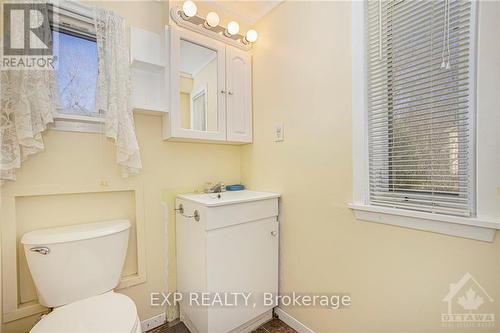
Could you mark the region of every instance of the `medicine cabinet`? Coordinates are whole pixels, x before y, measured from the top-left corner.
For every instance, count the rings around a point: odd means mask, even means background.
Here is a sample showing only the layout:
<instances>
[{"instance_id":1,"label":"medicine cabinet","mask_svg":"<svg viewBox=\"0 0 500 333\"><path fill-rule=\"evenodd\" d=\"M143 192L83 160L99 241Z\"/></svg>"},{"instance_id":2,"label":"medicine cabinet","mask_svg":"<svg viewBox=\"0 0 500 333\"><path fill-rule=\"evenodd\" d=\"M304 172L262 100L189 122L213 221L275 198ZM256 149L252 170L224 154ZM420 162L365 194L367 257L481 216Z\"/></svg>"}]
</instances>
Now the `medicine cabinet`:
<instances>
[{"instance_id":1,"label":"medicine cabinet","mask_svg":"<svg viewBox=\"0 0 500 333\"><path fill-rule=\"evenodd\" d=\"M169 112L163 115L163 137L167 140L211 142L241 144L252 142L252 107L251 56L246 52L203 35L173 27L167 27L165 35L168 52L167 62L169 69L167 76L169 87Z\"/></svg>"}]
</instances>

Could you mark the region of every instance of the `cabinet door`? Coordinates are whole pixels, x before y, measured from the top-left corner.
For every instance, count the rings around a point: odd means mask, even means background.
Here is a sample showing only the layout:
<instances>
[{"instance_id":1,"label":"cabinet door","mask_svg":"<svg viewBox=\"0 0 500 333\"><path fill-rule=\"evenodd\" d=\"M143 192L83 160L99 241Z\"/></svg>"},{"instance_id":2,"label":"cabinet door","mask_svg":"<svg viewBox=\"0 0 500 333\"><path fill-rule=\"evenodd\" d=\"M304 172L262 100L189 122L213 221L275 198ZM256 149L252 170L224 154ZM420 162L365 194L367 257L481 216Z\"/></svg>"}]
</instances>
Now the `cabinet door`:
<instances>
[{"instance_id":1,"label":"cabinet door","mask_svg":"<svg viewBox=\"0 0 500 333\"><path fill-rule=\"evenodd\" d=\"M252 142L252 89L251 66L251 56L246 52L232 47L226 46L226 71L227 93L227 110L226 114L227 128L227 140L235 142Z\"/></svg>"},{"instance_id":2,"label":"cabinet door","mask_svg":"<svg viewBox=\"0 0 500 333\"><path fill-rule=\"evenodd\" d=\"M213 307L209 308L208 320L209 332L228 332L267 311L273 308L273 306L264 306L262 298L264 293L272 293L276 296L278 289L278 223L275 217L208 231L207 236L207 287L210 292L220 292L253 293L248 307ZM240 305L244 299L240 298Z\"/></svg>"},{"instance_id":3,"label":"cabinet door","mask_svg":"<svg viewBox=\"0 0 500 333\"><path fill-rule=\"evenodd\" d=\"M226 142L226 108L225 45L211 38L192 32L170 28L170 39L169 66L170 72L170 115L164 118L164 139L181 139L204 141L213 141Z\"/></svg>"}]
</instances>

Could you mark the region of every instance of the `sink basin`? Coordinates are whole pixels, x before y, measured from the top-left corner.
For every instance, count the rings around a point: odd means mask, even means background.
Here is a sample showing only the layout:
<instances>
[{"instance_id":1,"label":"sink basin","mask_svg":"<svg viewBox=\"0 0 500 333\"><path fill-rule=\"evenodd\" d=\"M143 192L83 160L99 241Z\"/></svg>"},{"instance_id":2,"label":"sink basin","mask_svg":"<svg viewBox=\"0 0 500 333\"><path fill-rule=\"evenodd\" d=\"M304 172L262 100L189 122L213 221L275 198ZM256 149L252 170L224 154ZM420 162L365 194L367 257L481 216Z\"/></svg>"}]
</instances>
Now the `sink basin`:
<instances>
[{"instance_id":1,"label":"sink basin","mask_svg":"<svg viewBox=\"0 0 500 333\"><path fill-rule=\"evenodd\" d=\"M183 194L176 196L182 199L200 204L209 207L227 205L241 203L243 202L256 201L274 198L277 198L281 195L274 193L253 191L247 190L240 191L228 191L220 193L201 193Z\"/></svg>"}]
</instances>

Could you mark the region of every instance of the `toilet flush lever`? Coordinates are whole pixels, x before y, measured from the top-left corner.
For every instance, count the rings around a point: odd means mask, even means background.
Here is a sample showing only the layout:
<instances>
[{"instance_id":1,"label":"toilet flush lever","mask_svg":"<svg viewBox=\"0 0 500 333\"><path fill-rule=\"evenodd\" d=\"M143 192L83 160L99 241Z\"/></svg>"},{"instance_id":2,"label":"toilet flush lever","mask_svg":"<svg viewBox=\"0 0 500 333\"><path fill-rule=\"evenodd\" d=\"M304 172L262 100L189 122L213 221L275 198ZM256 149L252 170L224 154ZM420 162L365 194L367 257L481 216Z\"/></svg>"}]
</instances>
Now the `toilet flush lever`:
<instances>
[{"instance_id":1,"label":"toilet flush lever","mask_svg":"<svg viewBox=\"0 0 500 333\"><path fill-rule=\"evenodd\" d=\"M46 255L50 253L50 249L47 247L34 247L29 249L31 250L29 251L40 253L38 254Z\"/></svg>"}]
</instances>

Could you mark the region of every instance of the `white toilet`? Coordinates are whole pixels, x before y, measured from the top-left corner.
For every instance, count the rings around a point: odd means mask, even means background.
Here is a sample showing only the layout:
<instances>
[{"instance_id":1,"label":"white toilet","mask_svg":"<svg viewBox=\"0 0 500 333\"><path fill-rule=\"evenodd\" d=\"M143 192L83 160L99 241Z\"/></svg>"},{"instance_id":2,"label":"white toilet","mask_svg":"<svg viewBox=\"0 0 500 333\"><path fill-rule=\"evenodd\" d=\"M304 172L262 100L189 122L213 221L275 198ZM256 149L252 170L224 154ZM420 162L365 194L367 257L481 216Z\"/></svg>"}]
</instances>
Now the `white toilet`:
<instances>
[{"instance_id":1,"label":"white toilet","mask_svg":"<svg viewBox=\"0 0 500 333\"><path fill-rule=\"evenodd\" d=\"M29 268L37 290L39 303L54 310L45 316L32 328L31 333L79 332L140 333L141 327L134 302L128 297L113 291L119 282L127 250L130 225L129 220L114 220L101 222L37 230L24 234L21 240L27 259Z\"/></svg>"}]
</instances>

